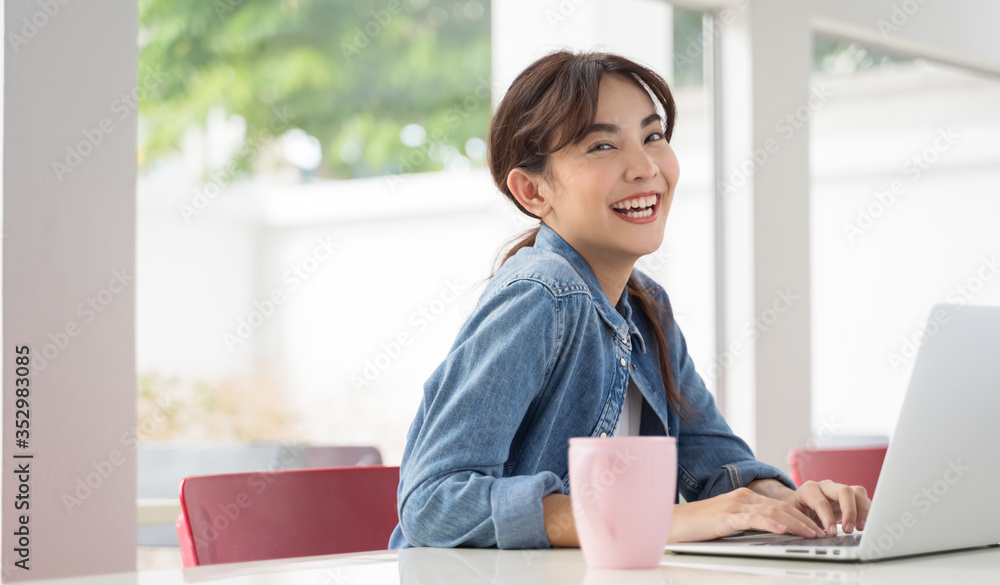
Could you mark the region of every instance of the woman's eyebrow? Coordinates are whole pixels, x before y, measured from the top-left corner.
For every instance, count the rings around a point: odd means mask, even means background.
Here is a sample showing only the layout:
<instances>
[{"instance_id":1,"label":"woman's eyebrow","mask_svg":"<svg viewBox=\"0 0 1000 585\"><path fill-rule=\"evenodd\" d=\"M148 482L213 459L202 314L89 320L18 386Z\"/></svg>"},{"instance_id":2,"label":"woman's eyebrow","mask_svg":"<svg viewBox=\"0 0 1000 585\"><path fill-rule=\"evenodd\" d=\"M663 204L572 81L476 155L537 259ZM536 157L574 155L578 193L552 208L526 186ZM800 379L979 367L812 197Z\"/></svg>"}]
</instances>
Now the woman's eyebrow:
<instances>
[{"instance_id":1,"label":"woman's eyebrow","mask_svg":"<svg viewBox=\"0 0 1000 585\"><path fill-rule=\"evenodd\" d=\"M593 123L587 130L585 136L595 133L600 133L619 134L621 131L621 127L616 124L602 123ZM662 119L660 115L656 113L653 113L643 119L640 123L640 127L643 128L658 120L662 126Z\"/></svg>"}]
</instances>

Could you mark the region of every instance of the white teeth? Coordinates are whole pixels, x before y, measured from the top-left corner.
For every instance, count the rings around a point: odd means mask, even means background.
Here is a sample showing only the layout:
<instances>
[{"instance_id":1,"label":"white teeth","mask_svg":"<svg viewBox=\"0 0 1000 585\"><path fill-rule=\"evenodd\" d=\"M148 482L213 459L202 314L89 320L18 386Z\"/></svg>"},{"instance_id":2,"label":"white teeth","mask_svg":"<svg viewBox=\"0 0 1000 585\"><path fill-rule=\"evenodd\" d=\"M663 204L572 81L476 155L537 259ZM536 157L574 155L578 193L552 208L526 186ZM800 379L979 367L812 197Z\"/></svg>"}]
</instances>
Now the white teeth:
<instances>
[{"instance_id":1,"label":"white teeth","mask_svg":"<svg viewBox=\"0 0 1000 585\"><path fill-rule=\"evenodd\" d=\"M630 211L624 214L628 217L633 218L639 218L651 216L654 211L650 208L644 209L646 210L636 212Z\"/></svg>"},{"instance_id":2,"label":"white teeth","mask_svg":"<svg viewBox=\"0 0 1000 585\"><path fill-rule=\"evenodd\" d=\"M628 210L634 208L648 208L654 206L657 199L655 195L653 195L617 203L613 205L613 209Z\"/></svg>"}]
</instances>

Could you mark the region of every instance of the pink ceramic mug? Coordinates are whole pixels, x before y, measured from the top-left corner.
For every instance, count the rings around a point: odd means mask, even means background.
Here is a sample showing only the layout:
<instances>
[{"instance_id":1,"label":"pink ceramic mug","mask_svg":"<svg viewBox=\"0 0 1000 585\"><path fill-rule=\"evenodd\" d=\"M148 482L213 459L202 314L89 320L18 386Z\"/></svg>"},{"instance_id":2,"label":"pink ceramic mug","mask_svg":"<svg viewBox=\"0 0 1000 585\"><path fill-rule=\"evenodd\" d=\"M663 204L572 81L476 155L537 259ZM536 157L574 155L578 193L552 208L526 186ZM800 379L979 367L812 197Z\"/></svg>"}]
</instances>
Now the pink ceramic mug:
<instances>
[{"instance_id":1,"label":"pink ceramic mug","mask_svg":"<svg viewBox=\"0 0 1000 585\"><path fill-rule=\"evenodd\" d=\"M671 437L641 436L643 437L573 438L569 440L569 475L573 512L582 552L589 567L602 569L650 568L658 566L667 542L675 498L677 469L676 440Z\"/></svg>"}]
</instances>

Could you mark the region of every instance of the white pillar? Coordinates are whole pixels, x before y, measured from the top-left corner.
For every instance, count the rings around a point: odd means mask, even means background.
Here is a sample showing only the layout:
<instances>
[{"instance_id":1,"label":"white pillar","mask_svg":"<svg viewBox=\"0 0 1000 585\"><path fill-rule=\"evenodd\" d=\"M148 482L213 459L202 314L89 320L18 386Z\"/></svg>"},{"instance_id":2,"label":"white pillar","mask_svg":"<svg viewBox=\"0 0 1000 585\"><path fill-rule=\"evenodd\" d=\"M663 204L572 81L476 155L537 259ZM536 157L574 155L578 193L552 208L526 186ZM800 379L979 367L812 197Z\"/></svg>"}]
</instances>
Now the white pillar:
<instances>
[{"instance_id":1,"label":"white pillar","mask_svg":"<svg viewBox=\"0 0 1000 585\"><path fill-rule=\"evenodd\" d=\"M817 101L809 87L812 39L805 5L777 0L753 0L717 14L722 29L715 47L719 53L715 75L719 148L720 209L723 219L723 263L725 322L720 325L721 348L732 348L739 356L725 373L726 414L735 430L752 444L759 459L787 470L786 458L789 447L803 444L810 436L810 245L808 120Z\"/></svg>"},{"instance_id":2,"label":"white pillar","mask_svg":"<svg viewBox=\"0 0 1000 585\"><path fill-rule=\"evenodd\" d=\"M16 581L135 570L136 547L135 374L134 324L137 47L137 2L71 3L66 0L4 2L3 18L2 215L2 446L4 463L0 474L3 581ZM15 362L28 347L27 364ZM31 371L19 382L18 366ZM16 404L18 388L27 402Z\"/></svg>"}]
</instances>

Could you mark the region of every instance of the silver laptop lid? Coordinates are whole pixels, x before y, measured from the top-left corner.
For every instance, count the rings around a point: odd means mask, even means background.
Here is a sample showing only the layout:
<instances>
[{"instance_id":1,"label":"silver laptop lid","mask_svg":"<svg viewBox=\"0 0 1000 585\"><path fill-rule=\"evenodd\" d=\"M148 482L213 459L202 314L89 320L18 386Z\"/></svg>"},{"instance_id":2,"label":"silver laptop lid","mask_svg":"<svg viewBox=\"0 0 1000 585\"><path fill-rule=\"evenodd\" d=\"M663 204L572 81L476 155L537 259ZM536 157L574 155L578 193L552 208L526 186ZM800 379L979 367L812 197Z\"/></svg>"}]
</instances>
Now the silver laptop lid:
<instances>
[{"instance_id":1,"label":"silver laptop lid","mask_svg":"<svg viewBox=\"0 0 1000 585\"><path fill-rule=\"evenodd\" d=\"M936 305L932 310L897 424L878 481L877 491L858 556L870 560L1000 543L1000 508L995 499L1000 480L1000 308L965 305Z\"/></svg>"}]
</instances>

